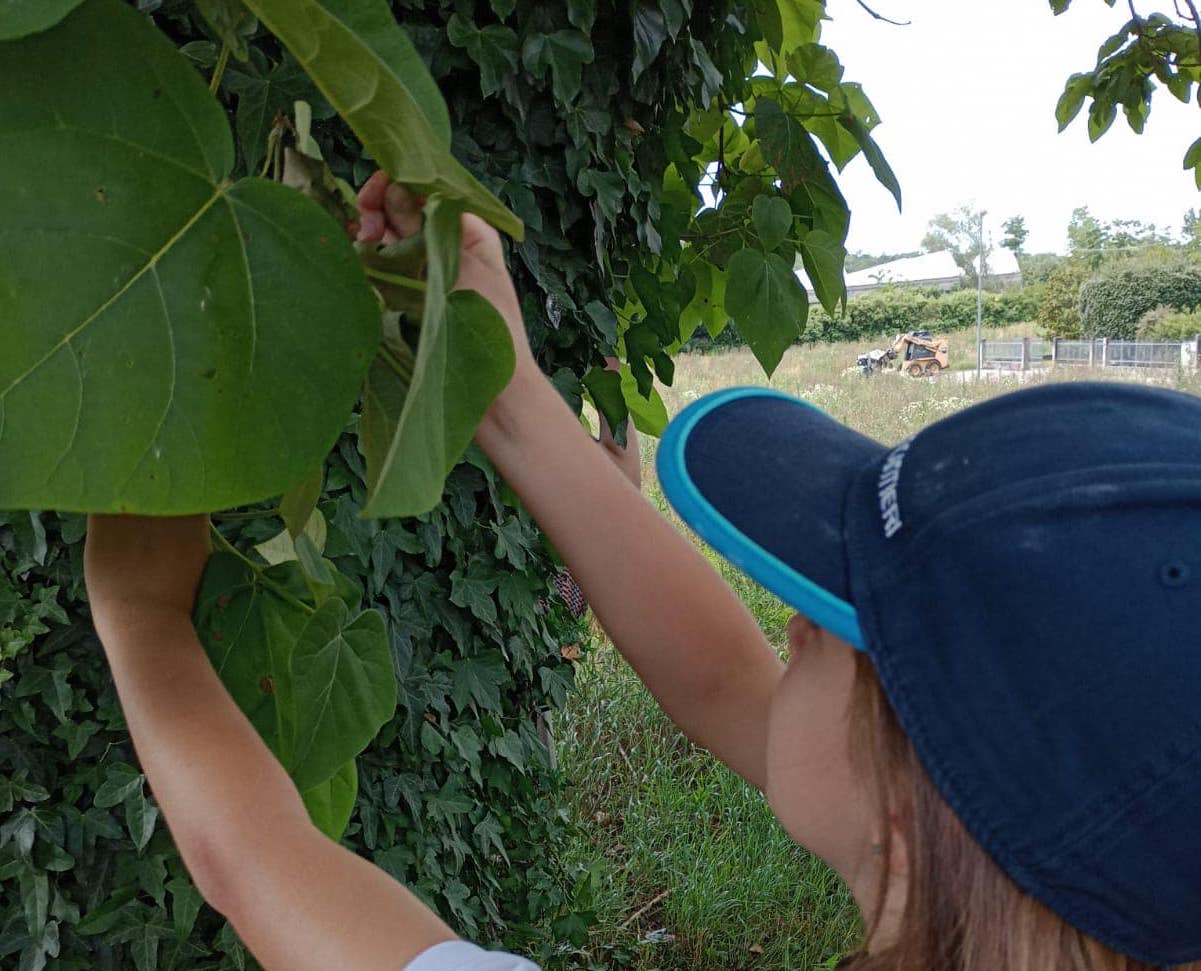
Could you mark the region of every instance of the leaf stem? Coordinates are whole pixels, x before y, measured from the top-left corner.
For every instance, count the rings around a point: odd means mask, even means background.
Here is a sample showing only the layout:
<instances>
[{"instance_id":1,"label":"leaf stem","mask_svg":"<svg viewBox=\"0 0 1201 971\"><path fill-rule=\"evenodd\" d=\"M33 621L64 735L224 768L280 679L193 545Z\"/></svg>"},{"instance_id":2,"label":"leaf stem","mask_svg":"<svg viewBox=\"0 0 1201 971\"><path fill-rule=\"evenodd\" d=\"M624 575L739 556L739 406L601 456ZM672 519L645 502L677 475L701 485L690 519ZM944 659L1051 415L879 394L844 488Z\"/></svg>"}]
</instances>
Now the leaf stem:
<instances>
[{"instance_id":1,"label":"leaf stem","mask_svg":"<svg viewBox=\"0 0 1201 971\"><path fill-rule=\"evenodd\" d=\"M421 292L427 292L427 286L425 282L401 275L395 274L365 266L365 271L369 277L388 283Z\"/></svg>"},{"instance_id":2,"label":"leaf stem","mask_svg":"<svg viewBox=\"0 0 1201 971\"><path fill-rule=\"evenodd\" d=\"M316 609L295 597L287 590L268 578L264 576L265 567L252 561L225 538L215 526L210 529L220 551L233 555L254 571L255 583L268 588L276 595L287 602L309 614L315 613Z\"/></svg>"},{"instance_id":3,"label":"leaf stem","mask_svg":"<svg viewBox=\"0 0 1201 971\"><path fill-rule=\"evenodd\" d=\"M228 43L223 43L214 70L210 83L210 92L215 95L220 85L230 54L230 49Z\"/></svg>"}]
</instances>

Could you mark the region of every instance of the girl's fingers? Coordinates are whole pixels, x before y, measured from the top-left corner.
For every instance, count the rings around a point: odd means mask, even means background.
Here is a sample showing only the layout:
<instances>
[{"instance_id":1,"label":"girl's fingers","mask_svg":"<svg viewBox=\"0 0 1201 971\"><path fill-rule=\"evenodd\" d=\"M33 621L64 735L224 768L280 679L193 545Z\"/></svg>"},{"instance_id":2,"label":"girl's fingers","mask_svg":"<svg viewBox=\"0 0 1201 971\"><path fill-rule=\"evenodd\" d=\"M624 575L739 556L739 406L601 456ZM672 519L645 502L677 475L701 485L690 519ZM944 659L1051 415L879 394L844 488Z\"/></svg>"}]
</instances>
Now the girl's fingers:
<instances>
[{"instance_id":1,"label":"girl's fingers","mask_svg":"<svg viewBox=\"0 0 1201 971\"><path fill-rule=\"evenodd\" d=\"M420 232L422 225L422 200L417 196L398 183L391 183L386 189L383 206L390 229L394 230L399 238L407 238Z\"/></svg>"},{"instance_id":2,"label":"girl's fingers","mask_svg":"<svg viewBox=\"0 0 1201 971\"><path fill-rule=\"evenodd\" d=\"M380 169L374 173L364 184L358 192L358 203L361 209L367 209L382 210L384 206L384 199L389 183L387 175Z\"/></svg>"},{"instance_id":3,"label":"girl's fingers","mask_svg":"<svg viewBox=\"0 0 1201 971\"><path fill-rule=\"evenodd\" d=\"M386 228L384 213L378 209L360 208L359 226L356 239L360 241L378 242L384 237Z\"/></svg>"}]
</instances>

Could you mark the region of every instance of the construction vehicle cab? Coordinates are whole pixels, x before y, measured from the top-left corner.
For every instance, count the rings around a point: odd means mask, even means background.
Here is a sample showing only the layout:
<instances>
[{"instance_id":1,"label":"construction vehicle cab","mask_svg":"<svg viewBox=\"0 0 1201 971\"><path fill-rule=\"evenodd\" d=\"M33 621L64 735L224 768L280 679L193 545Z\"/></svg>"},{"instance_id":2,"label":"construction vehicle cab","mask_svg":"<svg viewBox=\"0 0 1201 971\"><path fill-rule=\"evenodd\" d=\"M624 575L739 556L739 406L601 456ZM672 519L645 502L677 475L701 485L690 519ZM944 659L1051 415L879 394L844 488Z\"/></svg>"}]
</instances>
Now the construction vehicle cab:
<instances>
[{"instance_id":1,"label":"construction vehicle cab","mask_svg":"<svg viewBox=\"0 0 1201 971\"><path fill-rule=\"evenodd\" d=\"M934 340L929 330L918 330L898 335L895 339L891 348L898 362L898 368L915 377L924 376L935 376L948 366L948 342L944 339Z\"/></svg>"}]
</instances>

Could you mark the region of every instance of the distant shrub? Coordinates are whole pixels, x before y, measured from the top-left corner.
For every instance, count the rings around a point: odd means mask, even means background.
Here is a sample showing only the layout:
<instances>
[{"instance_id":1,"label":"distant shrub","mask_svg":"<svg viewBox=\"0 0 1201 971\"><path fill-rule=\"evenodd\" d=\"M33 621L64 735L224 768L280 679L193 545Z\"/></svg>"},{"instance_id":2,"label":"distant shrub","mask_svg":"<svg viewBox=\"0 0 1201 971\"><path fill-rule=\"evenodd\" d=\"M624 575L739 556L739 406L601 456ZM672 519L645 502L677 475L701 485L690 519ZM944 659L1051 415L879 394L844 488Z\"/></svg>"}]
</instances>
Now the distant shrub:
<instances>
[{"instance_id":1,"label":"distant shrub","mask_svg":"<svg viewBox=\"0 0 1201 971\"><path fill-rule=\"evenodd\" d=\"M1145 313L1139 320L1136 332L1137 338L1145 340L1189 340L1201 334L1201 308L1190 311L1177 311L1165 305L1160 305Z\"/></svg>"},{"instance_id":2,"label":"distant shrub","mask_svg":"<svg viewBox=\"0 0 1201 971\"><path fill-rule=\"evenodd\" d=\"M1084 336L1131 339L1136 336L1140 319L1148 312L1161 305L1177 311L1191 311L1201 305L1201 266L1186 261L1157 266L1133 266L1099 274L1084 282L1080 288L1080 327Z\"/></svg>"},{"instance_id":3,"label":"distant shrub","mask_svg":"<svg viewBox=\"0 0 1201 971\"><path fill-rule=\"evenodd\" d=\"M799 341L805 343L844 341L862 341L922 329L938 332L959 330L975 326L977 311L977 295L975 290L940 291L915 288L889 287L850 298L844 311L831 316L817 303L811 306ZM1033 320L1039 304L1041 287L999 292L985 292L982 296L983 323L988 326L999 326ZM684 346L685 351L703 352L739 346L741 341L733 328L728 328L713 339L702 328Z\"/></svg>"},{"instance_id":4,"label":"distant shrub","mask_svg":"<svg viewBox=\"0 0 1201 971\"><path fill-rule=\"evenodd\" d=\"M1061 263L1051 272L1043 289L1035 316L1043 337L1048 339L1059 338L1071 339L1081 337L1080 288L1091 272L1085 264L1076 260L1068 260Z\"/></svg>"}]
</instances>

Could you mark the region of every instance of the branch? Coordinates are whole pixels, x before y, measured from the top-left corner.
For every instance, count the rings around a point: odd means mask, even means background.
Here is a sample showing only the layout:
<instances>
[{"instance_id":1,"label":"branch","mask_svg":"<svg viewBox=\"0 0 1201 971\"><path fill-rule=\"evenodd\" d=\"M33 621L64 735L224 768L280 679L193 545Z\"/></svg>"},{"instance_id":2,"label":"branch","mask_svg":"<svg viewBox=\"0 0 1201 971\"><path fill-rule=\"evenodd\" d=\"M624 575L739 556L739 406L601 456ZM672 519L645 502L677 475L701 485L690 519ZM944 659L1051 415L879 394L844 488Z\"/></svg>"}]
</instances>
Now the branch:
<instances>
[{"instance_id":1,"label":"branch","mask_svg":"<svg viewBox=\"0 0 1201 971\"><path fill-rule=\"evenodd\" d=\"M1198 37L1199 45L1201 45L1201 16L1198 15L1198 10L1194 0L1183 0L1191 13L1191 18L1185 18L1193 21Z\"/></svg>"},{"instance_id":2,"label":"branch","mask_svg":"<svg viewBox=\"0 0 1201 971\"><path fill-rule=\"evenodd\" d=\"M880 14L873 9L863 0L856 0L860 7L875 19L897 26L907 26L912 23L909 21L902 22L893 20Z\"/></svg>"}]
</instances>

